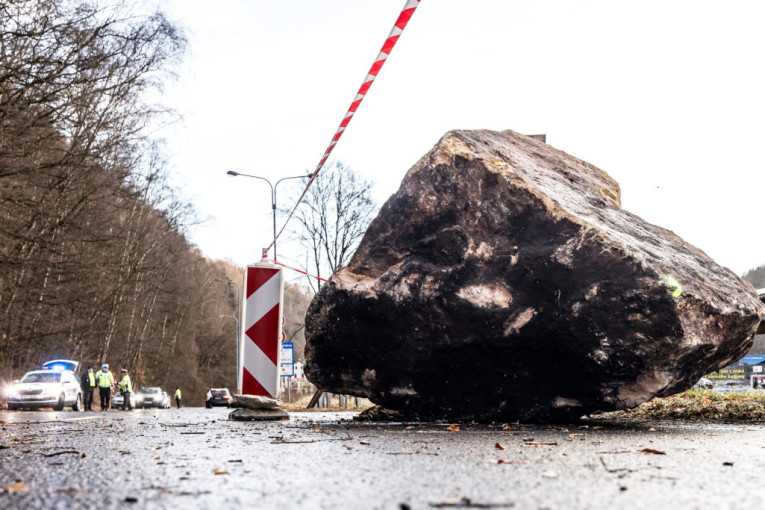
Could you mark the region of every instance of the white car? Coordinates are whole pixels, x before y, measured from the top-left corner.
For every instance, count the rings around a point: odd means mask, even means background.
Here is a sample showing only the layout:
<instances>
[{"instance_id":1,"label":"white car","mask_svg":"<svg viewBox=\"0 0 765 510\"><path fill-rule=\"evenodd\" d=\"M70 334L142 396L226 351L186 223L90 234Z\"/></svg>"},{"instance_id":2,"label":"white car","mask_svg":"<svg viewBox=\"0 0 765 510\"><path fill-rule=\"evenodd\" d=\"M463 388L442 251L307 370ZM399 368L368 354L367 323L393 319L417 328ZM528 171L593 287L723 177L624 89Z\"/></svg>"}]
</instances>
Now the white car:
<instances>
[{"instance_id":1,"label":"white car","mask_svg":"<svg viewBox=\"0 0 765 510\"><path fill-rule=\"evenodd\" d=\"M149 408L151 407L162 408L163 400L162 391L160 387L142 387L138 393L138 397L137 406L143 408Z\"/></svg>"},{"instance_id":2,"label":"white car","mask_svg":"<svg viewBox=\"0 0 765 510\"><path fill-rule=\"evenodd\" d=\"M61 410L65 407L70 407L75 411L82 410L82 390L74 372L67 370L59 370L43 369L29 372L17 383L11 389L8 401L8 409L12 410L20 408L36 408L51 407L55 410Z\"/></svg>"},{"instance_id":3,"label":"white car","mask_svg":"<svg viewBox=\"0 0 765 510\"><path fill-rule=\"evenodd\" d=\"M111 408L122 408L124 401L124 394L120 391L113 395L111 399ZM130 404L133 409L137 408L136 405L137 400L135 392L130 392Z\"/></svg>"}]
</instances>

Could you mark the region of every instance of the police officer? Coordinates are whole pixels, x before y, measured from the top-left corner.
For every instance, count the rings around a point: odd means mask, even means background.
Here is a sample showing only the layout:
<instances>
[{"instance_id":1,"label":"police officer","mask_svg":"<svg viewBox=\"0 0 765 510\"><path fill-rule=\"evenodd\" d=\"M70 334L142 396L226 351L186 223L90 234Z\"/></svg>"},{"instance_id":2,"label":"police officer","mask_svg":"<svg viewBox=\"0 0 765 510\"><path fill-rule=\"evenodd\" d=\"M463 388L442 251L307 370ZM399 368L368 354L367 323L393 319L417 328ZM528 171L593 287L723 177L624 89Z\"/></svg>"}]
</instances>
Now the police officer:
<instances>
[{"instance_id":1,"label":"police officer","mask_svg":"<svg viewBox=\"0 0 765 510\"><path fill-rule=\"evenodd\" d=\"M123 368L121 369L122 377L120 381L120 386L123 397L123 403L122 410L134 410L130 399L132 392L132 383L126 369Z\"/></svg>"},{"instance_id":2,"label":"police officer","mask_svg":"<svg viewBox=\"0 0 765 510\"><path fill-rule=\"evenodd\" d=\"M104 364L100 370L95 374L96 381L98 385L99 389L101 408L102 411L108 411L112 387L114 383L114 378L112 374L109 370L108 364Z\"/></svg>"},{"instance_id":3,"label":"police officer","mask_svg":"<svg viewBox=\"0 0 765 510\"><path fill-rule=\"evenodd\" d=\"M96 379L91 366L87 366L87 373L84 373L81 379L81 386L83 393L83 401L84 410L88 411L92 411L92 404L94 396L94 392L96 385Z\"/></svg>"},{"instance_id":4,"label":"police officer","mask_svg":"<svg viewBox=\"0 0 765 510\"><path fill-rule=\"evenodd\" d=\"M176 388L176 390L174 395L175 401L176 399L177 408L180 409L181 405L181 392L180 388Z\"/></svg>"}]
</instances>

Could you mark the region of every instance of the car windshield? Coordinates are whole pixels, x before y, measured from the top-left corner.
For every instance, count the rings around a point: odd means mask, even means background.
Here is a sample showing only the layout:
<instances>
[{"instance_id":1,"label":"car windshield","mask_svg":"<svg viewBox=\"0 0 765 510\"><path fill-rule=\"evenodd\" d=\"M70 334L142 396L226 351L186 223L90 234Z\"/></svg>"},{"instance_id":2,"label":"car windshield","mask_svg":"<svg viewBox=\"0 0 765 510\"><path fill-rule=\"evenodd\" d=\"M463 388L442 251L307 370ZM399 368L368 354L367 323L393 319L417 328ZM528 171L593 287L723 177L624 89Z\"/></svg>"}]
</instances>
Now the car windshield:
<instances>
[{"instance_id":1,"label":"car windshield","mask_svg":"<svg viewBox=\"0 0 765 510\"><path fill-rule=\"evenodd\" d=\"M25 383L56 383L60 382L61 378L61 373L27 373L20 382Z\"/></svg>"},{"instance_id":2,"label":"car windshield","mask_svg":"<svg viewBox=\"0 0 765 510\"><path fill-rule=\"evenodd\" d=\"M141 391L141 393L148 394L158 394L160 393L160 389L158 388L142 388Z\"/></svg>"}]
</instances>

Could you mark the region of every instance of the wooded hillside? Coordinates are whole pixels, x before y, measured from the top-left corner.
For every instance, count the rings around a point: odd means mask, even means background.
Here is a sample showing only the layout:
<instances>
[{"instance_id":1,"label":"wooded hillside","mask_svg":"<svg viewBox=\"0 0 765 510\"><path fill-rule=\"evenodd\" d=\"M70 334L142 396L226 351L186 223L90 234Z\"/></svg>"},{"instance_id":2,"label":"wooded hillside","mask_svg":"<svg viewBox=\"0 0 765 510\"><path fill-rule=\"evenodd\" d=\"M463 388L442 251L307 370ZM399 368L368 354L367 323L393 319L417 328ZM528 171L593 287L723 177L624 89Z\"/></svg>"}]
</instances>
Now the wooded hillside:
<instances>
[{"instance_id":1,"label":"wooded hillside","mask_svg":"<svg viewBox=\"0 0 765 510\"><path fill-rule=\"evenodd\" d=\"M113 369L128 368L136 385L160 385L168 391L181 386L190 404L203 402L206 387L235 387L235 320L220 315L238 315L236 286L228 283L231 279L241 285L242 270L220 261L210 261L184 238L185 227L194 221L193 212L167 183L167 170L160 145L147 134L151 122L161 122L164 109L147 101L179 63L187 45L182 32L159 12L141 13L120 5L105 7L93 2L32 0L0 1L0 379L7 382L49 358L70 358L95 366L108 361Z\"/></svg>"},{"instance_id":2,"label":"wooded hillside","mask_svg":"<svg viewBox=\"0 0 765 510\"><path fill-rule=\"evenodd\" d=\"M760 266L746 272L741 278L750 283L757 289L765 288L765 266Z\"/></svg>"}]
</instances>

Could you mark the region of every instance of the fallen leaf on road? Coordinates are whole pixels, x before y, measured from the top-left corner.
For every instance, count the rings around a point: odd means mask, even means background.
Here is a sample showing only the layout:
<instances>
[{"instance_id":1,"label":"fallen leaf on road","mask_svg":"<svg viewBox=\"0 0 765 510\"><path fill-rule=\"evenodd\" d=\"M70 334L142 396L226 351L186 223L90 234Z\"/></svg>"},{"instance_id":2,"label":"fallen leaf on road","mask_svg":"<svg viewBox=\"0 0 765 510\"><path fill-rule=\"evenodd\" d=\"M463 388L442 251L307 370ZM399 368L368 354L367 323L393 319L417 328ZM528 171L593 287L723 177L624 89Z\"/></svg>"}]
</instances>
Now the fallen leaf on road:
<instances>
[{"instance_id":1,"label":"fallen leaf on road","mask_svg":"<svg viewBox=\"0 0 765 510\"><path fill-rule=\"evenodd\" d=\"M553 446L557 446L556 442L547 443L549 442L527 442L523 444L523 446L534 447Z\"/></svg>"},{"instance_id":2,"label":"fallen leaf on road","mask_svg":"<svg viewBox=\"0 0 765 510\"><path fill-rule=\"evenodd\" d=\"M214 470L214 474L217 475L229 475L230 473L224 469L222 468L217 468Z\"/></svg>"},{"instance_id":3,"label":"fallen leaf on road","mask_svg":"<svg viewBox=\"0 0 765 510\"><path fill-rule=\"evenodd\" d=\"M723 462L723 466L733 466L733 462L727 461L725 462Z\"/></svg>"},{"instance_id":4,"label":"fallen leaf on road","mask_svg":"<svg viewBox=\"0 0 765 510\"><path fill-rule=\"evenodd\" d=\"M6 421L4 420L0 420L0 425L5 425L6 423Z\"/></svg>"},{"instance_id":5,"label":"fallen leaf on road","mask_svg":"<svg viewBox=\"0 0 765 510\"><path fill-rule=\"evenodd\" d=\"M371 443L366 441L360 441L360 444L363 445L371 445Z\"/></svg>"},{"instance_id":6,"label":"fallen leaf on road","mask_svg":"<svg viewBox=\"0 0 765 510\"><path fill-rule=\"evenodd\" d=\"M14 493L17 492L25 492L29 491L27 485L23 482L17 482L7 488L3 489L0 489L0 492Z\"/></svg>"},{"instance_id":7,"label":"fallen leaf on road","mask_svg":"<svg viewBox=\"0 0 765 510\"><path fill-rule=\"evenodd\" d=\"M132 453L128 450L120 450L119 453L126 455L126 454L130 454Z\"/></svg>"},{"instance_id":8,"label":"fallen leaf on road","mask_svg":"<svg viewBox=\"0 0 765 510\"><path fill-rule=\"evenodd\" d=\"M641 453L648 454L661 455L665 455L666 453L662 451L649 448L645 448L639 451Z\"/></svg>"},{"instance_id":9,"label":"fallen leaf on road","mask_svg":"<svg viewBox=\"0 0 765 510\"><path fill-rule=\"evenodd\" d=\"M500 443L496 443L495 445L495 449L501 450L505 450L507 448Z\"/></svg>"},{"instance_id":10,"label":"fallen leaf on road","mask_svg":"<svg viewBox=\"0 0 765 510\"><path fill-rule=\"evenodd\" d=\"M600 426L594 426L593 429L601 429L604 427Z\"/></svg>"},{"instance_id":11,"label":"fallen leaf on road","mask_svg":"<svg viewBox=\"0 0 765 510\"><path fill-rule=\"evenodd\" d=\"M490 458L489 463L498 464L509 464L511 463L503 459L491 459Z\"/></svg>"},{"instance_id":12,"label":"fallen leaf on road","mask_svg":"<svg viewBox=\"0 0 765 510\"><path fill-rule=\"evenodd\" d=\"M355 450L359 449L358 447L354 446L346 446L344 447L348 450Z\"/></svg>"},{"instance_id":13,"label":"fallen leaf on road","mask_svg":"<svg viewBox=\"0 0 765 510\"><path fill-rule=\"evenodd\" d=\"M547 471L543 472L541 476L545 478L557 478L558 476L558 474L554 471L548 470L550 471Z\"/></svg>"},{"instance_id":14,"label":"fallen leaf on road","mask_svg":"<svg viewBox=\"0 0 765 510\"><path fill-rule=\"evenodd\" d=\"M453 424L445 428L448 430L454 432L460 431L460 430L459 426Z\"/></svg>"},{"instance_id":15,"label":"fallen leaf on road","mask_svg":"<svg viewBox=\"0 0 765 510\"><path fill-rule=\"evenodd\" d=\"M412 426L408 426L403 430L412 430L416 427Z\"/></svg>"}]
</instances>

